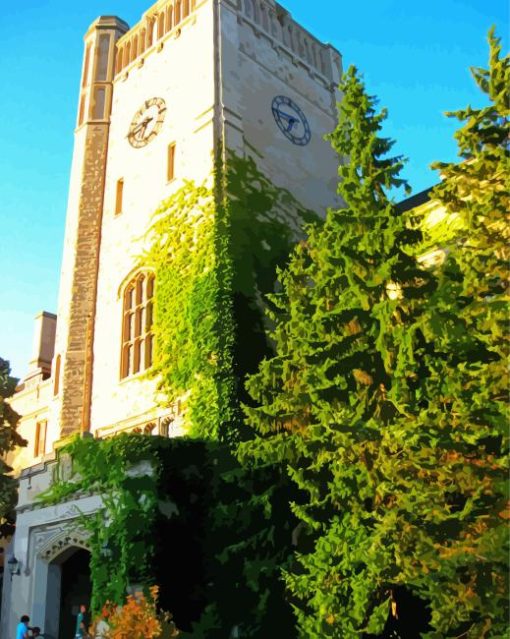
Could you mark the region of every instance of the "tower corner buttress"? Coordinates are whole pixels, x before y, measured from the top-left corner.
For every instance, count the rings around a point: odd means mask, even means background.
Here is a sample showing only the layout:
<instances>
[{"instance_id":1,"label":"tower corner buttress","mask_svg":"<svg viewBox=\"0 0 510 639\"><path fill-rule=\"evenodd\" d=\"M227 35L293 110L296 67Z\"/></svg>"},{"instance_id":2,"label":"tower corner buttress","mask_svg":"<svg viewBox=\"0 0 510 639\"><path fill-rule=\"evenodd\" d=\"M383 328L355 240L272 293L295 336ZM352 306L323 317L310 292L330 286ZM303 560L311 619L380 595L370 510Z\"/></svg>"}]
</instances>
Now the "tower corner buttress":
<instances>
[{"instance_id":1,"label":"tower corner buttress","mask_svg":"<svg viewBox=\"0 0 510 639\"><path fill-rule=\"evenodd\" d=\"M53 399L51 410L51 437L55 441L76 432L87 432L90 427L90 403L95 311L107 153L115 68L116 42L130 27L122 20L114 16L101 16L91 24L84 37L84 52L80 85L68 203L59 297L59 318L54 356L59 358L59 365L54 371L60 378L55 386L59 390Z\"/></svg>"}]
</instances>

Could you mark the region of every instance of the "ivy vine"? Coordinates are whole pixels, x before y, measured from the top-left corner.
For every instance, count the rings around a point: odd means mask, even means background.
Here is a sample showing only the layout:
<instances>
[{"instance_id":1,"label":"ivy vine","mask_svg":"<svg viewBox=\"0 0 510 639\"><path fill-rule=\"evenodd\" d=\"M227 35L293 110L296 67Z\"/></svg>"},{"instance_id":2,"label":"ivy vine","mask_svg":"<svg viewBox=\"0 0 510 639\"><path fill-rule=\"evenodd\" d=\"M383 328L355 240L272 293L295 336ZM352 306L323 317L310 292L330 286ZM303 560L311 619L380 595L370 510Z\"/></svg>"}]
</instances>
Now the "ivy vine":
<instances>
[{"instance_id":1,"label":"ivy vine","mask_svg":"<svg viewBox=\"0 0 510 639\"><path fill-rule=\"evenodd\" d=\"M165 401L171 404L185 397L185 424L187 432L192 437L235 444L243 434L238 400L245 399L243 381L246 373L254 371L262 357L269 352L264 323L265 296L274 290L277 269L285 264L291 248L304 224L319 220L316 215L303 207L284 189L277 187L265 177L252 158L241 158L229 152L227 162L218 159L212 178L200 186L189 180L157 209L147 237L149 248L142 257L140 266L155 270L156 280L154 329L156 344L154 365L149 373L158 379Z\"/></svg>"},{"instance_id":2,"label":"ivy vine","mask_svg":"<svg viewBox=\"0 0 510 639\"><path fill-rule=\"evenodd\" d=\"M91 551L90 567L93 594L91 605L93 611L98 612L106 601L121 603L125 596L127 587L136 584L148 589L155 581L154 565L157 548L156 528L161 521L183 514L183 495L198 492L194 484L201 482L205 467L194 466L193 459L200 460L190 441L124 433L109 439L75 438L60 451L53 484L39 499L45 505L60 503L81 495L96 494L101 496L102 508L91 515L83 513L79 518L79 523L90 535L89 540ZM71 470L66 472L68 459L72 460ZM186 484L186 491L178 488Z\"/></svg>"}]
</instances>

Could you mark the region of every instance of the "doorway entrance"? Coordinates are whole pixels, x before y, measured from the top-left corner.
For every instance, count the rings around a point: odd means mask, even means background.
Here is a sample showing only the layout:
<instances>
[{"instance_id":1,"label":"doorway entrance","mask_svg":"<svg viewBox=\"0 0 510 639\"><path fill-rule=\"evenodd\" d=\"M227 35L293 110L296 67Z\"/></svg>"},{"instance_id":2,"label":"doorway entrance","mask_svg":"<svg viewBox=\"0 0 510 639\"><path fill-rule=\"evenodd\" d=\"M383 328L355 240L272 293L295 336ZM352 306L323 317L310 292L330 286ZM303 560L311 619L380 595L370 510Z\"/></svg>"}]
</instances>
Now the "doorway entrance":
<instances>
[{"instance_id":1,"label":"doorway entrance","mask_svg":"<svg viewBox=\"0 0 510 639\"><path fill-rule=\"evenodd\" d=\"M90 553L86 550L79 548L70 548L64 559L60 558L61 578L59 625L58 639L68 639L75 636L76 624L76 619L79 612L80 605L85 604L89 611L92 590L90 575Z\"/></svg>"}]
</instances>

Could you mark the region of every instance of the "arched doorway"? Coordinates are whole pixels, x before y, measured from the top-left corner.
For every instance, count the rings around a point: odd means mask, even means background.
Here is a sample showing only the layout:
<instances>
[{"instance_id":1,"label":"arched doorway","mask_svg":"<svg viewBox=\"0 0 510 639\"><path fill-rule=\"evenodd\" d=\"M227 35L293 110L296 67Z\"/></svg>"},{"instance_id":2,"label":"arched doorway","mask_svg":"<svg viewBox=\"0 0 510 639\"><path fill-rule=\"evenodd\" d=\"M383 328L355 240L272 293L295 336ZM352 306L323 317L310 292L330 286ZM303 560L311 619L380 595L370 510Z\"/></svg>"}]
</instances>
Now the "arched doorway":
<instances>
[{"instance_id":1,"label":"arched doorway","mask_svg":"<svg viewBox=\"0 0 510 639\"><path fill-rule=\"evenodd\" d=\"M85 604L89 610L91 595L90 562L90 553L83 548L71 547L53 561L58 565L60 574L60 595L58 639L68 639L75 636L76 620L81 604Z\"/></svg>"}]
</instances>

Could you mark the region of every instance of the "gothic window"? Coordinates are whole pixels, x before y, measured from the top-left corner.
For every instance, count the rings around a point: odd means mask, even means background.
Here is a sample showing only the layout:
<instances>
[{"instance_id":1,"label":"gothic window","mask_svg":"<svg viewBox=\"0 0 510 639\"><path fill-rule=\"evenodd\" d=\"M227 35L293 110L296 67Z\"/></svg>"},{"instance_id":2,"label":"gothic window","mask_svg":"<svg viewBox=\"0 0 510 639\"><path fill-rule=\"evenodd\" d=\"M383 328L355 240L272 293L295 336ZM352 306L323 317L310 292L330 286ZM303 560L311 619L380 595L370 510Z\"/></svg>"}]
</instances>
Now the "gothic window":
<instances>
[{"instance_id":1,"label":"gothic window","mask_svg":"<svg viewBox=\"0 0 510 639\"><path fill-rule=\"evenodd\" d=\"M110 41L110 35L104 34L99 37L98 51L95 75L96 73L96 81L106 81L108 74L109 53Z\"/></svg>"},{"instance_id":2,"label":"gothic window","mask_svg":"<svg viewBox=\"0 0 510 639\"><path fill-rule=\"evenodd\" d=\"M147 369L152 365L153 343L152 325L153 319L154 274L146 272L140 272L125 287L123 298L122 354L121 359L121 378L125 378L143 371Z\"/></svg>"},{"instance_id":3,"label":"gothic window","mask_svg":"<svg viewBox=\"0 0 510 639\"><path fill-rule=\"evenodd\" d=\"M45 421L41 421L36 424L36 428L34 450L34 456L37 457L45 453L46 440L47 422Z\"/></svg>"},{"instance_id":4,"label":"gothic window","mask_svg":"<svg viewBox=\"0 0 510 639\"><path fill-rule=\"evenodd\" d=\"M104 86L98 86L100 87L95 87L93 95L92 114L93 120L100 120L104 118L105 105L106 97L106 92Z\"/></svg>"}]
</instances>

